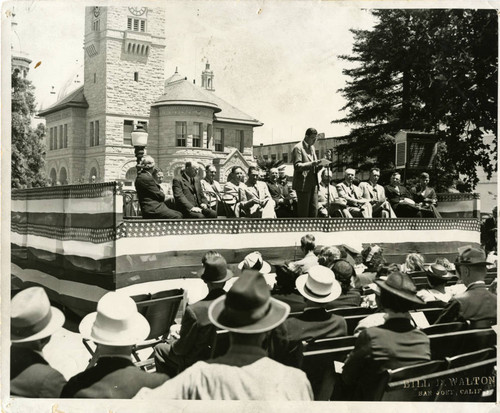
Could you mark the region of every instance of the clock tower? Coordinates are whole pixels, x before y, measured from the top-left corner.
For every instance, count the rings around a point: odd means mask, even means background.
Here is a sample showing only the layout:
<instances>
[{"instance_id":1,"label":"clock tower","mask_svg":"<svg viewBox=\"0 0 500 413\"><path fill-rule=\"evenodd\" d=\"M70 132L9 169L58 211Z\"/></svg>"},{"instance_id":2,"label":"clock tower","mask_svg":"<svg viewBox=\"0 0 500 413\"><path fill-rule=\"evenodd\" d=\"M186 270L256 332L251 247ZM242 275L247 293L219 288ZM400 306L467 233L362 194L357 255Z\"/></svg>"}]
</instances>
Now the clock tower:
<instances>
[{"instance_id":1,"label":"clock tower","mask_svg":"<svg viewBox=\"0 0 500 413\"><path fill-rule=\"evenodd\" d=\"M149 119L151 104L163 93L165 38L165 17L164 10L160 8L140 7L95 6L86 8L85 16L84 61L84 94L88 104L86 115L86 141L84 145L85 157L85 176L96 176L96 180L100 182L123 178L124 171L136 166L130 134L138 122L146 126Z\"/></svg>"}]
</instances>

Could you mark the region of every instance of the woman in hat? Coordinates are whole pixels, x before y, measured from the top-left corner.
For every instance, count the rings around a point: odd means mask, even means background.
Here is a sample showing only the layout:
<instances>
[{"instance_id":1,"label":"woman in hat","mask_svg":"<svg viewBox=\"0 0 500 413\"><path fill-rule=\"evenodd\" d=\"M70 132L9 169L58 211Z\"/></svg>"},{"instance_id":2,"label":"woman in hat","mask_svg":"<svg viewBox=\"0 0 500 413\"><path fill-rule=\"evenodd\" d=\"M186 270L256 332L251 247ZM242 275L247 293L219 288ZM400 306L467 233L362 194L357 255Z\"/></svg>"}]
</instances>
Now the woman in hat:
<instances>
[{"instance_id":1,"label":"woman in hat","mask_svg":"<svg viewBox=\"0 0 500 413\"><path fill-rule=\"evenodd\" d=\"M452 298L452 294L446 287L447 282L454 278L458 278L448 272L445 267L439 264L433 263L426 271L427 280L430 288L422 289L417 292L417 296L427 303L431 302L437 306L442 307Z\"/></svg>"},{"instance_id":2,"label":"woman in hat","mask_svg":"<svg viewBox=\"0 0 500 413\"><path fill-rule=\"evenodd\" d=\"M341 285L341 294L334 300L327 304L327 308L329 309L345 307L357 307L361 305L362 300L360 291L353 287L353 278L356 274L353 266L348 262L341 259L336 262L331 268L334 274L336 279Z\"/></svg>"},{"instance_id":3,"label":"woman in hat","mask_svg":"<svg viewBox=\"0 0 500 413\"><path fill-rule=\"evenodd\" d=\"M342 370L343 396L353 400L372 400L381 374L388 369L393 369L430 360L430 342L425 333L415 327L408 312L424 303L416 294L416 288L409 275L399 272L391 272L385 280L375 280L380 289L379 301L385 312L385 323L381 326L368 328L362 331L356 341L354 349L347 358Z\"/></svg>"}]
</instances>

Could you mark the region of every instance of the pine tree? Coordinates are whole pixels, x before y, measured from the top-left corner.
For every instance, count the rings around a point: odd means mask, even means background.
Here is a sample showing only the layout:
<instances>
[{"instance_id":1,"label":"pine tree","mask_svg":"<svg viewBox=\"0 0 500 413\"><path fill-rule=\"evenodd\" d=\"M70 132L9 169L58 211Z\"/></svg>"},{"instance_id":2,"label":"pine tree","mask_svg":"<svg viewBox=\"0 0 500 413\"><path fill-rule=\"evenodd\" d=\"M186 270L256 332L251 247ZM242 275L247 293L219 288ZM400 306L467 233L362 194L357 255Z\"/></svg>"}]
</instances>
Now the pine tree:
<instances>
[{"instance_id":1,"label":"pine tree","mask_svg":"<svg viewBox=\"0 0 500 413\"><path fill-rule=\"evenodd\" d=\"M394 136L401 128L435 133L447 153L439 157L443 163L438 168L451 168L448 180L456 173L465 174L468 188L474 188L478 180L475 166L482 166L489 177L497 167L497 103L498 25L496 12L492 10L449 10L433 9L419 10L405 9L401 10L373 10L378 22L371 31L353 30L355 38L352 55L339 57L357 66L345 69L343 73L351 78L341 92L348 102L343 109L347 111L347 116L332 122L349 124L354 127L338 150L347 158L351 156L353 164L366 168L375 161L381 168L388 169L394 166ZM495 134L493 147L488 147L483 140L483 133Z\"/></svg>"},{"instance_id":2,"label":"pine tree","mask_svg":"<svg viewBox=\"0 0 500 413\"><path fill-rule=\"evenodd\" d=\"M34 87L29 80L21 76L17 70L12 73L12 124L11 128L12 134L11 151L12 155L11 160L11 184L12 188L35 187L46 186L46 180L44 174L44 164L45 146L44 141L45 131L45 127L41 122L35 130L31 125L31 121L35 113L35 106Z\"/></svg>"}]
</instances>

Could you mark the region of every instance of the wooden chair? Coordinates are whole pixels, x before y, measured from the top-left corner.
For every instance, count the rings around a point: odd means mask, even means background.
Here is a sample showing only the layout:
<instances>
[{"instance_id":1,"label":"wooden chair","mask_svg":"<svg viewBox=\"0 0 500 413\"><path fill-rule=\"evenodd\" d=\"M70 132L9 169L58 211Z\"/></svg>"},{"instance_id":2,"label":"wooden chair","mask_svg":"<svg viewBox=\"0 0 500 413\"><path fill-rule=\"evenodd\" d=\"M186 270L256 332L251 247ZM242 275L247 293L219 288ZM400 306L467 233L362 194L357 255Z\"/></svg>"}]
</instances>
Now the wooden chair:
<instances>
[{"instance_id":1,"label":"wooden chair","mask_svg":"<svg viewBox=\"0 0 500 413\"><path fill-rule=\"evenodd\" d=\"M368 314L363 314L359 315L345 316L344 318L347 324L347 333L348 335L352 335L359 322L360 321L365 318L366 318Z\"/></svg>"},{"instance_id":2,"label":"wooden chair","mask_svg":"<svg viewBox=\"0 0 500 413\"><path fill-rule=\"evenodd\" d=\"M475 363L496 357L496 348L492 347L472 352L470 352L451 357L447 357L446 360L448 364L448 369L452 368L456 368L465 366L469 364Z\"/></svg>"},{"instance_id":3,"label":"wooden chair","mask_svg":"<svg viewBox=\"0 0 500 413\"><path fill-rule=\"evenodd\" d=\"M428 335L448 333L452 332L461 331L467 329L468 325L464 322L452 322L450 323L446 323L430 325L429 327L422 328L421 330Z\"/></svg>"},{"instance_id":4,"label":"wooden chair","mask_svg":"<svg viewBox=\"0 0 500 413\"><path fill-rule=\"evenodd\" d=\"M414 311L418 311L423 312L427 319L429 323L430 324L434 324L434 323L442 312L442 308L437 308L439 307L430 308L427 307L419 309Z\"/></svg>"},{"instance_id":5,"label":"wooden chair","mask_svg":"<svg viewBox=\"0 0 500 413\"><path fill-rule=\"evenodd\" d=\"M229 334L229 330L222 330L218 329L215 333L212 342L210 358L212 359L221 356L225 354L229 348L230 343Z\"/></svg>"},{"instance_id":6,"label":"wooden chair","mask_svg":"<svg viewBox=\"0 0 500 413\"><path fill-rule=\"evenodd\" d=\"M456 355L488 348L496 345L496 334L494 330L490 328L486 329L476 329L429 335L432 359L443 359L447 357L457 356Z\"/></svg>"},{"instance_id":7,"label":"wooden chair","mask_svg":"<svg viewBox=\"0 0 500 413\"><path fill-rule=\"evenodd\" d=\"M340 308L336 308L327 310L329 312L331 312L338 315L345 316L364 315L366 316L373 313L373 309L364 307L344 307Z\"/></svg>"}]
</instances>

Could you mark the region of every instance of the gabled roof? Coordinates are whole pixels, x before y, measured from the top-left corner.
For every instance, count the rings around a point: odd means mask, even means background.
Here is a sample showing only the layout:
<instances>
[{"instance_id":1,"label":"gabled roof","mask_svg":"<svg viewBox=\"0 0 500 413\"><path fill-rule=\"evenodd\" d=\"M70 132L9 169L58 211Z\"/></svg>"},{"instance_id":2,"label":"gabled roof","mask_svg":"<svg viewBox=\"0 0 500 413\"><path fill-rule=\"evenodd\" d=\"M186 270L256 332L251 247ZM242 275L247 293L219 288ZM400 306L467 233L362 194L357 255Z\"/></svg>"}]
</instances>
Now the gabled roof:
<instances>
[{"instance_id":1,"label":"gabled roof","mask_svg":"<svg viewBox=\"0 0 500 413\"><path fill-rule=\"evenodd\" d=\"M245 113L240 110L217 96L212 92L204 90L205 93L209 94L221 109L221 112L215 115L216 120L222 122L234 123L247 124L255 126L262 126L263 124L256 119Z\"/></svg>"},{"instance_id":2,"label":"gabled roof","mask_svg":"<svg viewBox=\"0 0 500 413\"><path fill-rule=\"evenodd\" d=\"M83 85L77 89L54 104L47 108L42 110L37 114L40 116L45 116L52 113L63 109L69 107L73 107L88 108L89 106L84 95L84 87Z\"/></svg>"}]
</instances>

